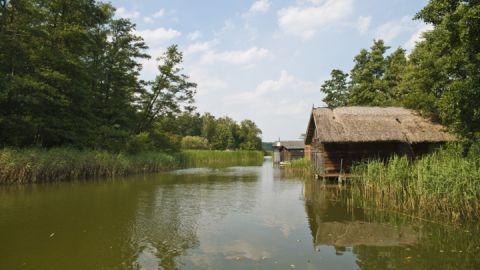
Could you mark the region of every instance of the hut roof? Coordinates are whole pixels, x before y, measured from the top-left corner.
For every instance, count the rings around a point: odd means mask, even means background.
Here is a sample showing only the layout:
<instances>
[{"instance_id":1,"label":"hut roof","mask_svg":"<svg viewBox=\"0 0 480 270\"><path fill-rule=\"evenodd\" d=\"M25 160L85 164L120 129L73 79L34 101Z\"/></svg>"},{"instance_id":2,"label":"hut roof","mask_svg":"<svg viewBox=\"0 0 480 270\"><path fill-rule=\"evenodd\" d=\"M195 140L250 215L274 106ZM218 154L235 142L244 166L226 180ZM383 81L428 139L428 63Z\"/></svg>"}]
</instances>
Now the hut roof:
<instances>
[{"instance_id":1,"label":"hut roof","mask_svg":"<svg viewBox=\"0 0 480 270\"><path fill-rule=\"evenodd\" d=\"M339 107L334 109L326 108L316 108L312 110L311 118L307 132L306 140L307 144L312 138L315 127L320 141L333 143L338 142L363 142L386 141L398 141L411 143L430 142L438 142L451 141L455 140L455 136L447 132L442 125L436 124L412 110L398 107Z\"/></svg>"},{"instance_id":2,"label":"hut roof","mask_svg":"<svg viewBox=\"0 0 480 270\"><path fill-rule=\"evenodd\" d=\"M280 147L284 147L288 149L303 149L304 147L304 141L303 141L297 140L299 141L279 141L280 143ZM274 143L274 147L275 146L278 144Z\"/></svg>"}]
</instances>

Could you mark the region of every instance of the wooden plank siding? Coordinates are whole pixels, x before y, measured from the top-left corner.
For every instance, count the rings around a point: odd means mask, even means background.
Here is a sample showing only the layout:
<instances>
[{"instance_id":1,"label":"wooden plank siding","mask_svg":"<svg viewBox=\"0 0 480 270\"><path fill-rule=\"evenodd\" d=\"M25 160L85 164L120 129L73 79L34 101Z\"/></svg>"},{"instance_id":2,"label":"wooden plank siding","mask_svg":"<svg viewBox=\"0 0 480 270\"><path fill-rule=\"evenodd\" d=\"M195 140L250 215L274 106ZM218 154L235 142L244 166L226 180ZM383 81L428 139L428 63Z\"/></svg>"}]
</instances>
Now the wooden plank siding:
<instances>
[{"instance_id":1,"label":"wooden plank siding","mask_svg":"<svg viewBox=\"0 0 480 270\"><path fill-rule=\"evenodd\" d=\"M381 159L385 160L392 155L405 155L412 159L414 154L411 148L408 144L400 142L371 142L367 143L317 143L313 148L310 155L314 165L318 168L323 168L325 173L332 173L349 172L352 165L363 160L374 159Z\"/></svg>"}]
</instances>

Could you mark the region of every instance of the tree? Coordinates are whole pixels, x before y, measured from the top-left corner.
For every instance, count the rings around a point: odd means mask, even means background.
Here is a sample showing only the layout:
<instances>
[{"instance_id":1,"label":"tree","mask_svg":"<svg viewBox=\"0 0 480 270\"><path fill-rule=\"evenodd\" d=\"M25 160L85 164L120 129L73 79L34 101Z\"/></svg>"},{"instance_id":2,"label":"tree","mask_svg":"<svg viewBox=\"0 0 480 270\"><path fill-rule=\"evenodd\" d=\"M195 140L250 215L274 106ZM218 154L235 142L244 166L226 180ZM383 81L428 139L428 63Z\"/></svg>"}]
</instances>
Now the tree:
<instances>
[{"instance_id":1,"label":"tree","mask_svg":"<svg viewBox=\"0 0 480 270\"><path fill-rule=\"evenodd\" d=\"M405 53L405 49L401 48L398 48L386 58L386 66L383 78L385 82L386 92L386 103L390 103L392 105L399 105L402 97L402 91L398 89L398 84L402 81L403 77L402 77L405 72L405 69L407 65L407 59Z\"/></svg>"},{"instance_id":2,"label":"tree","mask_svg":"<svg viewBox=\"0 0 480 270\"><path fill-rule=\"evenodd\" d=\"M197 136L187 136L183 138L182 137L181 145L182 149L196 149L200 150L205 149L209 149L209 144L207 139Z\"/></svg>"},{"instance_id":3,"label":"tree","mask_svg":"<svg viewBox=\"0 0 480 270\"><path fill-rule=\"evenodd\" d=\"M472 140L478 140L480 136L480 109L478 102L480 95L480 1L459 1L432 0L416 15L416 19L421 19L433 25L434 29L425 34L425 41L419 43L413 53L417 58L416 65L417 70L423 70L427 68L429 74L436 73L437 80L430 84L430 88L423 90L439 98L437 103L439 116L443 123L447 124L455 131L463 136ZM426 78L419 78L420 82ZM416 89L419 93L422 90Z\"/></svg>"},{"instance_id":4,"label":"tree","mask_svg":"<svg viewBox=\"0 0 480 270\"><path fill-rule=\"evenodd\" d=\"M212 142L215 134L216 124L216 120L214 116L209 113L205 113L201 118L202 121L201 136L205 138L210 142Z\"/></svg>"},{"instance_id":5,"label":"tree","mask_svg":"<svg viewBox=\"0 0 480 270\"><path fill-rule=\"evenodd\" d=\"M260 136L262 132L253 121L249 120L244 120L240 123L238 132L239 142L239 148L243 150L262 150L262 142Z\"/></svg>"},{"instance_id":6,"label":"tree","mask_svg":"<svg viewBox=\"0 0 480 270\"><path fill-rule=\"evenodd\" d=\"M218 119L215 124L215 130L212 138L210 142L213 148L221 150L228 149L234 149L238 146L236 142L237 131L238 127L236 123L231 118L227 117L223 117Z\"/></svg>"},{"instance_id":7,"label":"tree","mask_svg":"<svg viewBox=\"0 0 480 270\"><path fill-rule=\"evenodd\" d=\"M363 49L354 59L355 64L350 73L351 82L350 97L350 104L355 105L381 105L386 103L388 99L388 90L383 80L383 76L385 71L387 62L384 56L385 52L390 48L384 44L383 40L374 41L370 51Z\"/></svg>"},{"instance_id":8,"label":"tree","mask_svg":"<svg viewBox=\"0 0 480 270\"><path fill-rule=\"evenodd\" d=\"M323 100L327 105L328 107L332 108L336 107L345 106L349 104L349 98L350 90L348 86L348 74L347 74L340 70L335 69L331 71L331 79L325 81L321 87L321 91L326 95Z\"/></svg>"},{"instance_id":9,"label":"tree","mask_svg":"<svg viewBox=\"0 0 480 270\"><path fill-rule=\"evenodd\" d=\"M147 47L142 38L133 34L134 25L127 20L123 19L111 20L109 29L97 29L101 33L95 41L96 45L92 50L92 56L89 71L93 73L90 74L92 91L94 97L93 110L98 120L97 135L96 141L98 147L110 145L114 142L118 144L118 146L108 148L116 150L121 147L130 134L135 130L137 123L138 100L137 96L141 94L144 86L143 82L139 80L141 65L137 60L150 57L144 52Z\"/></svg>"},{"instance_id":10,"label":"tree","mask_svg":"<svg viewBox=\"0 0 480 270\"><path fill-rule=\"evenodd\" d=\"M149 128L157 117L161 115L175 115L180 113L184 110L190 111L193 109L192 105L194 101L194 95L196 92L196 84L189 81L189 77L185 74L181 74L182 68L177 66L182 63L183 59L182 53L178 51L178 45L169 46L162 57L159 58L160 64L158 67L160 73L150 85L151 89L144 92L142 96L142 115L138 129L140 132Z\"/></svg>"}]
</instances>

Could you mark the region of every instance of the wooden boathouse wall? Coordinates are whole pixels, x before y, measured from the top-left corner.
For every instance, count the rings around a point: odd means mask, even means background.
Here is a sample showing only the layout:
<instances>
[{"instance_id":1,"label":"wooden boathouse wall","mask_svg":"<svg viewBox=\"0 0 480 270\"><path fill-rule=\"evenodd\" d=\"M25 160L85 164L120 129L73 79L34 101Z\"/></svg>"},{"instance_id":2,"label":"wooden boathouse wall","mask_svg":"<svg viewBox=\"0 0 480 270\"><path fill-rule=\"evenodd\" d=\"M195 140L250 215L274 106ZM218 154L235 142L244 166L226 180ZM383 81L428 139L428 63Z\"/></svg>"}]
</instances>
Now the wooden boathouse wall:
<instances>
[{"instance_id":1,"label":"wooden boathouse wall","mask_svg":"<svg viewBox=\"0 0 480 270\"><path fill-rule=\"evenodd\" d=\"M454 136L444 131L444 127L434 123L410 110L396 107L340 107L335 109L325 108L316 108L312 110L305 138L305 158L311 160L315 168L322 170L326 174L348 173L354 164L369 159L376 159L385 160L394 155L405 156L411 159L431 152L446 142L456 140Z\"/></svg>"},{"instance_id":2,"label":"wooden boathouse wall","mask_svg":"<svg viewBox=\"0 0 480 270\"><path fill-rule=\"evenodd\" d=\"M363 160L374 159L380 159L385 160L393 155L404 155L413 158L414 154L410 146L407 144L399 142L371 142L369 143L318 143L312 146L314 150L310 151L311 159L316 168L323 168L326 173L331 173L348 172L352 165Z\"/></svg>"}]
</instances>

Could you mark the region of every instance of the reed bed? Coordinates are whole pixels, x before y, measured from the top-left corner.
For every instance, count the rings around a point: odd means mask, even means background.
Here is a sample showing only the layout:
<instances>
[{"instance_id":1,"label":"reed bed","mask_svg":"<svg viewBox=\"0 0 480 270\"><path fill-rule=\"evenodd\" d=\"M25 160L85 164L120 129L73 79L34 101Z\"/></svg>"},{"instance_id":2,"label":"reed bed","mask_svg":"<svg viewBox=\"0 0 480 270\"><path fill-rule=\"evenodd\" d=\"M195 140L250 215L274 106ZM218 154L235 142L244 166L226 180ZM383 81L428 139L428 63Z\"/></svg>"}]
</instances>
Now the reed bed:
<instances>
[{"instance_id":1,"label":"reed bed","mask_svg":"<svg viewBox=\"0 0 480 270\"><path fill-rule=\"evenodd\" d=\"M360 177L352 179L352 190L353 200L360 203L367 208L376 208L396 210L414 216L436 218L444 218L452 221L467 219L480 220L480 156L472 150L470 154L465 155L460 145L451 144L436 152L411 162L405 157L394 156L387 162L372 160L353 166L352 173Z\"/></svg>"},{"instance_id":2,"label":"reed bed","mask_svg":"<svg viewBox=\"0 0 480 270\"><path fill-rule=\"evenodd\" d=\"M312 165L311 161L303 158L294 160L284 166L286 172L289 173L306 177L306 176L310 176L314 174L315 173Z\"/></svg>"},{"instance_id":3,"label":"reed bed","mask_svg":"<svg viewBox=\"0 0 480 270\"><path fill-rule=\"evenodd\" d=\"M178 163L174 157L170 155L162 153L141 153L136 155L116 154L103 151L86 150L84 151L67 148L56 148L48 150L40 149L24 149L20 150L8 149L0 150L0 184L11 183L35 183L57 181L76 180L93 178L123 176L130 174L148 172L154 172L176 168Z\"/></svg>"},{"instance_id":4,"label":"reed bed","mask_svg":"<svg viewBox=\"0 0 480 270\"><path fill-rule=\"evenodd\" d=\"M197 167L212 166L216 167L235 166L244 166L261 165L263 161L264 156L262 151L241 151L243 150L235 151L207 150L186 150L181 152L178 156L180 161L180 165L185 168L192 167Z\"/></svg>"},{"instance_id":5,"label":"reed bed","mask_svg":"<svg viewBox=\"0 0 480 270\"><path fill-rule=\"evenodd\" d=\"M108 178L133 174L158 172L181 168L205 166L224 166L257 165L263 161L263 153L259 151L186 151L174 154L170 154L158 152L145 152L132 155L121 153L112 153L104 151L88 150L80 150L69 148L37 149L21 149L21 150L5 148L0 150L0 184L25 183L35 183L77 180L97 178Z\"/></svg>"}]
</instances>

